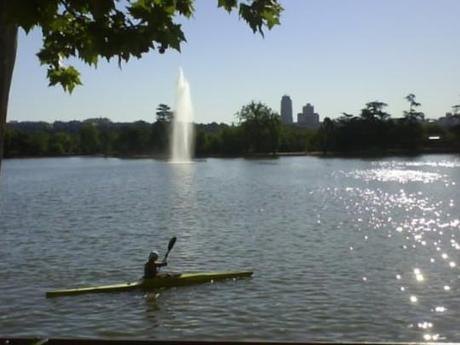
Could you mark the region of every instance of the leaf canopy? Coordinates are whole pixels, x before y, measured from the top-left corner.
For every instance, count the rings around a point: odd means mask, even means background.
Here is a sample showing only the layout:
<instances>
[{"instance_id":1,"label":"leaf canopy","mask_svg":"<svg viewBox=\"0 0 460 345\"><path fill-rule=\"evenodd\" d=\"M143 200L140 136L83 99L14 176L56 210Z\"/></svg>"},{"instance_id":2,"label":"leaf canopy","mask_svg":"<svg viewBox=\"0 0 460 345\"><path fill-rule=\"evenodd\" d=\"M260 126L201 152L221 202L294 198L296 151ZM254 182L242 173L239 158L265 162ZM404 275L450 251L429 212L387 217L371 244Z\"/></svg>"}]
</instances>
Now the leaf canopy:
<instances>
[{"instance_id":1,"label":"leaf canopy","mask_svg":"<svg viewBox=\"0 0 460 345\"><path fill-rule=\"evenodd\" d=\"M124 62L128 62L131 57L139 58L153 49L163 54L168 48L180 51L181 44L187 40L181 26L177 21L178 17L192 18L195 0L15 0L6 2L6 13L10 23L28 32L35 27L40 27L43 35L43 45L37 55L42 65L47 65L50 85L60 84L67 91L71 92L75 86L81 84L79 72L72 66L66 67L62 65L62 60L75 57L90 65L96 66L100 57L109 61L113 58L117 59L120 66ZM237 11L254 33L258 32L263 35L265 27L270 29L279 24L280 15L283 9L277 0L217 0L217 6L229 12Z\"/></svg>"}]
</instances>

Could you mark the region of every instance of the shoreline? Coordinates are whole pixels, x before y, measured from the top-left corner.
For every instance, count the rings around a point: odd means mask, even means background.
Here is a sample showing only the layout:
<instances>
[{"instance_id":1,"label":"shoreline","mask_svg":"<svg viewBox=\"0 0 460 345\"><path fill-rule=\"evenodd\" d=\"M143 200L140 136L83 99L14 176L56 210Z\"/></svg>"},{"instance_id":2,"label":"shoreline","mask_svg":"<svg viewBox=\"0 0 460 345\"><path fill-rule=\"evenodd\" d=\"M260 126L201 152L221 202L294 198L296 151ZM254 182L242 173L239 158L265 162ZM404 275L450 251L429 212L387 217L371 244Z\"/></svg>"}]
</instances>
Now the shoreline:
<instances>
[{"instance_id":1,"label":"shoreline","mask_svg":"<svg viewBox=\"0 0 460 345\"><path fill-rule=\"evenodd\" d=\"M456 154L460 155L460 150L450 148L438 149L426 149L414 151L400 150L374 151L338 152L323 152L319 151L291 152L263 153L240 155L222 155L218 154L198 155L193 158L198 159L217 158L226 159L276 159L282 157L303 157L305 156L321 158L347 158L351 159L372 158L401 157L412 157L429 154ZM72 154L64 155L38 156L15 156L3 157L4 160L17 159L38 159L61 158L70 158L74 157L87 158L116 158L130 160L140 159L169 160L169 155L163 154L144 154L122 155L112 155L96 154L92 155Z\"/></svg>"}]
</instances>

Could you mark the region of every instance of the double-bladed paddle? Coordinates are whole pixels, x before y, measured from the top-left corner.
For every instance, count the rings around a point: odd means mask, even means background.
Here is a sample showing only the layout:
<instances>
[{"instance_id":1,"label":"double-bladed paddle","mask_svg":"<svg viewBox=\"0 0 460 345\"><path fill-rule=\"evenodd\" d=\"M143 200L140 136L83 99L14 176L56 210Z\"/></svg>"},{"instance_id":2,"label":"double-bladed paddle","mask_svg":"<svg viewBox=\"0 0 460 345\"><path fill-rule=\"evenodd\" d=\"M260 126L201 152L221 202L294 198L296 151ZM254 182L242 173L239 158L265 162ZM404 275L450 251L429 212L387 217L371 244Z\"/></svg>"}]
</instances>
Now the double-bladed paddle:
<instances>
[{"instance_id":1,"label":"double-bladed paddle","mask_svg":"<svg viewBox=\"0 0 460 345\"><path fill-rule=\"evenodd\" d=\"M166 262L166 260L176 241L177 240L175 236L171 238L168 244L168 249L163 260L163 262Z\"/></svg>"}]
</instances>

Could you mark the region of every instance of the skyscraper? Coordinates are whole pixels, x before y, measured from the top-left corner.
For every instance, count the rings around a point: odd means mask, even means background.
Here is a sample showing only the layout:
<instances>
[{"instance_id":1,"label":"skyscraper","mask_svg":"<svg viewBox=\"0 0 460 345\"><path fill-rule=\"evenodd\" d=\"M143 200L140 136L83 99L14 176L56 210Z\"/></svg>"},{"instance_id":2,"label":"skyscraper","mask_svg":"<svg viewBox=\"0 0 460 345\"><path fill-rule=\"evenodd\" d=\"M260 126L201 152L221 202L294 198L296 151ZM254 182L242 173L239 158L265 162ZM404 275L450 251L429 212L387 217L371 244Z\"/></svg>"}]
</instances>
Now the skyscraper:
<instances>
[{"instance_id":1,"label":"skyscraper","mask_svg":"<svg viewBox=\"0 0 460 345\"><path fill-rule=\"evenodd\" d=\"M293 122L292 102L290 97L288 95L284 95L281 100L281 112L280 110L281 116L281 120L283 124L292 124Z\"/></svg>"},{"instance_id":2,"label":"skyscraper","mask_svg":"<svg viewBox=\"0 0 460 345\"><path fill-rule=\"evenodd\" d=\"M319 128L320 124L319 118L319 114L314 112L314 106L309 103L307 103L303 108L301 113L300 113L296 116L298 117L297 122L299 126L309 128Z\"/></svg>"}]
</instances>

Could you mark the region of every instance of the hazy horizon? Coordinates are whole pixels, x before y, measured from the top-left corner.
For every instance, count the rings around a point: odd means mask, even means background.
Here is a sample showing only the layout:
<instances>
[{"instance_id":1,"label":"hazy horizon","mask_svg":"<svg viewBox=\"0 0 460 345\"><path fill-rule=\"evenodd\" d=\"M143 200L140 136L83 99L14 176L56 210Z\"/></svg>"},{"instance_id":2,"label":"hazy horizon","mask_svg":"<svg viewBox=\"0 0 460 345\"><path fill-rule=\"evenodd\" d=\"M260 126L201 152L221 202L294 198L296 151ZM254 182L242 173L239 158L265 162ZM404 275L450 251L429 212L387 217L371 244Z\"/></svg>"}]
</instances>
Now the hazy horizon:
<instances>
[{"instance_id":1,"label":"hazy horizon","mask_svg":"<svg viewBox=\"0 0 460 345\"><path fill-rule=\"evenodd\" d=\"M287 94L292 98L294 118L304 104L311 102L323 120L326 116L334 118L345 112L357 115L366 102L377 100L388 103L387 111L394 117L400 117L408 107L404 97L411 92L415 94L427 118L438 118L450 111L452 105L460 103L460 70L458 37L460 37L460 25L457 16L460 11L460 2L456 0L390 0L383 2L357 0L345 2L338 0L280 1L285 9L281 19L281 25L266 33L264 39L259 35L253 35L248 26L234 14L230 15L217 7L217 2L197 0L194 18L183 21L187 42L182 47L182 53L170 51L162 55L152 51L140 60L132 60L120 70L116 62L108 63L100 61L97 70L70 60L81 72L83 85L75 89L72 95L65 94L60 87L48 87L45 68L41 66L35 54L41 45L41 35L36 29L27 36L21 31L19 38L18 51L10 98L8 121L66 121L105 117L115 122L154 121L157 104L165 103L173 107L175 87L179 66L183 67L185 75L190 80L196 123L235 122L234 114L244 105L253 100L262 101L278 112L282 95Z\"/></svg>"}]
</instances>

